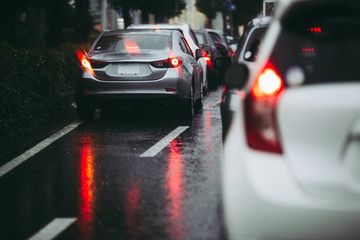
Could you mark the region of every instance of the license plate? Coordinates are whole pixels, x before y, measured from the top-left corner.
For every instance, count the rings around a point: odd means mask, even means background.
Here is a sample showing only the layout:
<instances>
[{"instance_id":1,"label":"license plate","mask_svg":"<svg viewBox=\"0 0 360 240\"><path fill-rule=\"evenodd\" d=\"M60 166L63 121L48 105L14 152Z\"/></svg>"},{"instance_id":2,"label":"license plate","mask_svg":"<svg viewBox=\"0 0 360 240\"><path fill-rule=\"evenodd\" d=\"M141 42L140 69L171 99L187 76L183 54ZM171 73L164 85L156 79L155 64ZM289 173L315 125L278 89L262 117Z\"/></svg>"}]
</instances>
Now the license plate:
<instances>
[{"instance_id":1,"label":"license plate","mask_svg":"<svg viewBox=\"0 0 360 240\"><path fill-rule=\"evenodd\" d=\"M119 64L118 67L118 74L123 75L138 75L140 72L140 68L139 64Z\"/></svg>"}]
</instances>

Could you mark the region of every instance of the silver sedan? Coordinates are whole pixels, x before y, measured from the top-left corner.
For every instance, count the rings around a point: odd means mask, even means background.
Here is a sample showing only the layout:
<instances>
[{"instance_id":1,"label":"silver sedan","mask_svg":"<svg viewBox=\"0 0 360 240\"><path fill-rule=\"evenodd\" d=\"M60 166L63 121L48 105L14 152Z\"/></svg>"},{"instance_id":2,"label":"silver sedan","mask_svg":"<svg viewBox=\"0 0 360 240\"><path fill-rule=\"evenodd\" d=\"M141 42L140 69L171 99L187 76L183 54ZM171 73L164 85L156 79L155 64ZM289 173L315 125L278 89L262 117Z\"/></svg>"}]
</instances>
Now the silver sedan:
<instances>
[{"instance_id":1,"label":"silver sedan","mask_svg":"<svg viewBox=\"0 0 360 240\"><path fill-rule=\"evenodd\" d=\"M82 75L76 85L76 102L79 119L88 119L93 117L97 108L146 105L170 107L177 110L184 118L191 120L194 114L194 108L202 108L203 96L202 92L203 86L200 70L196 58L202 57L201 51L197 53L195 58L183 35L179 31L157 30L115 30L102 33L95 41L88 53L78 52L78 56L83 70Z\"/></svg>"}]
</instances>

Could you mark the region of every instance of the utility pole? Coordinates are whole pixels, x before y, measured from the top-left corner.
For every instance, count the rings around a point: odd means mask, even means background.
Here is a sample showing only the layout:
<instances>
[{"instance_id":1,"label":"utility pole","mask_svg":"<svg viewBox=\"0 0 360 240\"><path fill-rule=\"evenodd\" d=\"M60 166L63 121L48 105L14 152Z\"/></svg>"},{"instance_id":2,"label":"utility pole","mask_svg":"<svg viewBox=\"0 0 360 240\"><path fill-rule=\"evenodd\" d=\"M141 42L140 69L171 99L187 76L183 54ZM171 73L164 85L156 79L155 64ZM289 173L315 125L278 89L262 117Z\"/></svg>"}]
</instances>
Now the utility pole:
<instances>
[{"instance_id":1,"label":"utility pole","mask_svg":"<svg viewBox=\"0 0 360 240\"><path fill-rule=\"evenodd\" d=\"M102 31L104 31L108 30L107 25L107 9L108 7L107 0L100 0L102 1L101 4L101 27Z\"/></svg>"}]
</instances>

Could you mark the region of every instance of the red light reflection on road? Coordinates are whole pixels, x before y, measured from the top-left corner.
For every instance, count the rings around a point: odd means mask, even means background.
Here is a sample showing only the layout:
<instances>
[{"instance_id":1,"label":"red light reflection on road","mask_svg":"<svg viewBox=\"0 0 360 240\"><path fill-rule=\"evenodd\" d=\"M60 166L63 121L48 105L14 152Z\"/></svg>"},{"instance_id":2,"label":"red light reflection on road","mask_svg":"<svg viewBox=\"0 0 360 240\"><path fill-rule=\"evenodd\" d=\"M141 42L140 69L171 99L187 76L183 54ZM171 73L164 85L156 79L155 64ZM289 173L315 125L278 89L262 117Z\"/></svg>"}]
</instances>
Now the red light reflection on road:
<instances>
[{"instance_id":1,"label":"red light reflection on road","mask_svg":"<svg viewBox=\"0 0 360 240\"><path fill-rule=\"evenodd\" d=\"M205 137L206 151L206 155L211 155L212 147L212 143L213 139L212 132L212 113L211 111L207 111L206 113L205 122ZM209 157L206 157L207 161L209 161Z\"/></svg>"},{"instance_id":2,"label":"red light reflection on road","mask_svg":"<svg viewBox=\"0 0 360 240\"><path fill-rule=\"evenodd\" d=\"M78 223L79 223L79 230L83 236L91 236L92 234L91 228L89 226L93 221L94 214L95 196L94 171L94 156L93 143L90 137L86 137L82 139L80 154L80 205L79 209L80 211L79 215L80 215Z\"/></svg>"},{"instance_id":3,"label":"red light reflection on road","mask_svg":"<svg viewBox=\"0 0 360 240\"><path fill-rule=\"evenodd\" d=\"M170 221L168 227L168 232L172 238L177 239L183 239L184 233L184 226L180 223L183 223L182 206L182 198L184 194L184 190L182 185L183 175L183 161L180 152L179 145L177 139L176 139L171 142L169 146L170 150L168 167L166 177L167 175L167 188L169 189L168 198L171 202L170 209Z\"/></svg>"},{"instance_id":4,"label":"red light reflection on road","mask_svg":"<svg viewBox=\"0 0 360 240\"><path fill-rule=\"evenodd\" d=\"M139 184L138 182L134 182L129 184L128 190L126 194L125 207L125 213L126 219L125 220L128 237L128 239L137 239L139 230L140 223L138 214L140 210L140 193Z\"/></svg>"}]
</instances>

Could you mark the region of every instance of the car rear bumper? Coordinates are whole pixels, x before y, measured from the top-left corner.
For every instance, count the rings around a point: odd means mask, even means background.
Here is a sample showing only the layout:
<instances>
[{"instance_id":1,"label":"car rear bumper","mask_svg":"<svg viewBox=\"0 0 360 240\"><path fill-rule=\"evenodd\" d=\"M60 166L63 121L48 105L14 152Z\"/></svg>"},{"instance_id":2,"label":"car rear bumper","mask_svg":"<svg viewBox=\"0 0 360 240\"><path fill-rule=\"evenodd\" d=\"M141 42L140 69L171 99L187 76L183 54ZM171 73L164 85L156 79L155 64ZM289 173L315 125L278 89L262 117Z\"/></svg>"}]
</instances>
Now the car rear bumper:
<instances>
[{"instance_id":1,"label":"car rear bumper","mask_svg":"<svg viewBox=\"0 0 360 240\"><path fill-rule=\"evenodd\" d=\"M360 230L358 226L360 219L360 201L352 200L321 198L311 195L302 188L295 179L286 155L269 154L249 149L244 137L243 124L240 115L236 114L234 122L231 126L232 130L227 137L224 146L224 160L222 164L222 192L225 222L227 227L229 239L262 239L303 239L327 239L360 239Z\"/></svg>"},{"instance_id":2,"label":"car rear bumper","mask_svg":"<svg viewBox=\"0 0 360 240\"><path fill-rule=\"evenodd\" d=\"M91 106L100 108L109 107L137 105L167 105L175 103L179 103L184 105L188 103L191 81L176 75L173 76L165 75L167 77L158 80L128 81L106 81L97 79L87 74L86 77L79 79L76 85L76 96L77 102L81 101L81 102Z\"/></svg>"}]
</instances>

